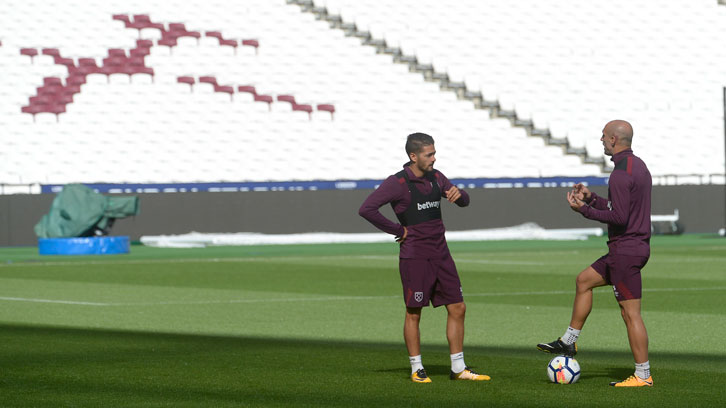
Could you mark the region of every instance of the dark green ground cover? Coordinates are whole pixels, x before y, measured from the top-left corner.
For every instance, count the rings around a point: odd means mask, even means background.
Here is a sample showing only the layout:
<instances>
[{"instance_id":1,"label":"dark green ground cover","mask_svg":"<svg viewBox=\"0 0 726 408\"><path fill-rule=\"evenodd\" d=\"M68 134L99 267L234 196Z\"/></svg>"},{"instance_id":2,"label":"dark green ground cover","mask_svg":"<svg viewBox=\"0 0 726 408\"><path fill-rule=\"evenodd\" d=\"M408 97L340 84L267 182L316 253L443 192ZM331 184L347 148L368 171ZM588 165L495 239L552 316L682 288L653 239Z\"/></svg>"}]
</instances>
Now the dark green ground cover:
<instances>
[{"instance_id":1,"label":"dark green ground cover","mask_svg":"<svg viewBox=\"0 0 726 408\"><path fill-rule=\"evenodd\" d=\"M644 316L651 340L651 362L656 386L650 389L613 389L606 383L629 376L633 368L624 327L610 288L596 290L594 309L578 343L582 377L574 386L548 384L544 369L550 357L535 350L534 344L560 336L568 324L576 274L606 250L603 237L579 242L504 241L454 243L450 244L462 279L467 307L466 362L493 377L490 383L465 383L448 381L449 359L444 334L445 310L425 309L422 324L423 360L434 383L425 385L408 382L409 367L401 336L402 310L395 244L226 247L199 249L158 249L134 246L130 255L101 257L39 257L35 248L0 248L0 406L89 406L210 407L273 406L722 406L726 395L726 240L707 236L691 235L680 237L655 237L651 260L644 272Z\"/></svg>"}]
</instances>

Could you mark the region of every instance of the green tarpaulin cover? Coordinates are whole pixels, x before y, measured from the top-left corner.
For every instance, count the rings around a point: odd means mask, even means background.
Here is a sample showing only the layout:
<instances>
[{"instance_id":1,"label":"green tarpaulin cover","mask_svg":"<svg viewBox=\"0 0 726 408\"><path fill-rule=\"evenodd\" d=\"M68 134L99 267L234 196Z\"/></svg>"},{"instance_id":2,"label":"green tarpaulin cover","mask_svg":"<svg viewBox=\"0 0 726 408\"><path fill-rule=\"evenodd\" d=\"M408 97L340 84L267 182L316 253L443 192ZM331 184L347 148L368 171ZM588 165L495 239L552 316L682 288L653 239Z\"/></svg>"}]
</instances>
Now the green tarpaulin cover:
<instances>
[{"instance_id":1,"label":"green tarpaulin cover","mask_svg":"<svg viewBox=\"0 0 726 408\"><path fill-rule=\"evenodd\" d=\"M87 235L93 229L105 230L112 219L121 218L139 214L139 208L138 196L119 197L108 197L98 193L83 184L69 184L57 195L53 202L49 213L43 216L34 228L36 235L40 238L52 238L75 237Z\"/></svg>"}]
</instances>

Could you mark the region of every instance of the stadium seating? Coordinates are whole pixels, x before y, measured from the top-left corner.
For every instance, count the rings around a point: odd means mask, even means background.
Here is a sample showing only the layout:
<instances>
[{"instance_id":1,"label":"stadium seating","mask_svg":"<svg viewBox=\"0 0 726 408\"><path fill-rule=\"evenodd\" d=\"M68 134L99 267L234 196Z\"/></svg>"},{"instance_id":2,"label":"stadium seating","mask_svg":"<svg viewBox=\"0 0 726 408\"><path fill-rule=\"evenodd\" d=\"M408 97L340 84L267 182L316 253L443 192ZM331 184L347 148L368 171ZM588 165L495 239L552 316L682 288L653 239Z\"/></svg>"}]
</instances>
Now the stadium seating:
<instances>
[{"instance_id":1,"label":"stadium seating","mask_svg":"<svg viewBox=\"0 0 726 408\"><path fill-rule=\"evenodd\" d=\"M291 180L379 179L404 163L403 141L406 134L423 130L437 139L439 166L449 177L518 177L599 175L602 170L527 132L457 96L371 47L285 0L262 0L191 2L70 0L61 5L37 0L10 0L0 18L0 58L4 61L0 81L0 140L7 149L0 153L0 183L272 181ZM590 157L601 157L600 130L609 118L631 119L636 129L636 149L657 175L724 173L722 87L726 81L726 53L723 47L726 8L701 0L693 1L673 19L674 8L654 1L643 2L621 17L626 1L591 4L571 0L502 2L465 0L452 4L429 0L367 1L325 0L313 3L391 45L475 91L560 138L568 138L572 146L586 148ZM622 29L606 29L609 21L618 21Z\"/></svg>"},{"instance_id":2,"label":"stadium seating","mask_svg":"<svg viewBox=\"0 0 726 408\"><path fill-rule=\"evenodd\" d=\"M571 145L585 147L592 156L602 149L596 137L602 122L616 116L631 120L636 126L636 146L657 173L723 173L723 104L721 90L726 81L726 53L722 45L726 38L725 9L710 1L678 2L645 1L581 2L574 0L541 1L529 0L512 2L465 0L452 5L432 0L383 1L315 0L315 5L342 15L344 20L355 22L359 28L383 37L390 46L397 46L423 64L430 64L456 81L464 81L469 88L482 91L485 99L498 100L503 109L516 111L519 117L533 120L535 127L548 128L554 137L567 137ZM671 144L663 142L663 138L675 138L679 135L698 135L696 146L690 143L688 155L674 167Z\"/></svg>"}]
</instances>

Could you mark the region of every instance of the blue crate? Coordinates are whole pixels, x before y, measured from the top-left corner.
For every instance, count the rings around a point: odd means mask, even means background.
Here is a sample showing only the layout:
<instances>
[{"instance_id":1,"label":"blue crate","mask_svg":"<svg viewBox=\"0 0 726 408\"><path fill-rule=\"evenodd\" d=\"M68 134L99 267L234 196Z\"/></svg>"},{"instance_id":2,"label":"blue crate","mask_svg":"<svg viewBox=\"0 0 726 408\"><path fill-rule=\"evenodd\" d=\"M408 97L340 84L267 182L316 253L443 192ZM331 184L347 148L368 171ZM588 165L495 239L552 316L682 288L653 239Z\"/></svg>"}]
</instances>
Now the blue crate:
<instances>
[{"instance_id":1,"label":"blue crate","mask_svg":"<svg viewBox=\"0 0 726 408\"><path fill-rule=\"evenodd\" d=\"M97 255L124 254L130 252L130 241L128 236L110 236L106 237L86 237L64 238L57 238L39 239L38 249L40 255Z\"/></svg>"}]
</instances>

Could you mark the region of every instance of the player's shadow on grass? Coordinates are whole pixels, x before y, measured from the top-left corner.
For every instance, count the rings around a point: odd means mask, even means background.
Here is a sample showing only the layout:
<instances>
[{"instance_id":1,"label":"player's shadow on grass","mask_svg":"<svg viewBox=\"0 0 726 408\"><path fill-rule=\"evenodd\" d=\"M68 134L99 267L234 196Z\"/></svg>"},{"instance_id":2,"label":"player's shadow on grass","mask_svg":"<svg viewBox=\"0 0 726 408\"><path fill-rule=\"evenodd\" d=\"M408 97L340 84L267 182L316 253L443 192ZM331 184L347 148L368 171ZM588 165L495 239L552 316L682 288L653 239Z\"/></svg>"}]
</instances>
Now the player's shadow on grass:
<instances>
[{"instance_id":1,"label":"player's shadow on grass","mask_svg":"<svg viewBox=\"0 0 726 408\"><path fill-rule=\"evenodd\" d=\"M101 400L104 406L277 406L294 404L302 406L381 406L382 401L399 406L411 402L407 387L410 371L404 346L399 343L340 341L309 339L202 335L27 326L0 324L0 349L2 406L98 406ZM545 383L545 367L551 356L537 351L534 347L471 347L466 349L466 361L475 371L491 375L494 381L515 385ZM582 354L583 379L605 377L620 381L632 373L632 356L629 351L615 352L592 350ZM428 373L435 382L449 377L450 363L448 346L423 347L424 363ZM705 354L651 353L652 361L669 361L670 365L688 367L726 363L723 355ZM448 400L437 401L437 395L428 395L434 406L444 406ZM358 392L362 383L369 392ZM721 383L715 381L708 386L719 387Z\"/></svg>"},{"instance_id":2,"label":"player's shadow on grass","mask_svg":"<svg viewBox=\"0 0 726 408\"><path fill-rule=\"evenodd\" d=\"M383 369L377 369L371 370L374 372L395 374L403 378L407 378L411 373L410 367L405 365L401 365L400 367ZM450 366L448 366L437 364L426 364L425 369L428 375L449 375L450 371Z\"/></svg>"},{"instance_id":3,"label":"player's shadow on grass","mask_svg":"<svg viewBox=\"0 0 726 408\"><path fill-rule=\"evenodd\" d=\"M596 369L582 370L581 379L605 378L612 379L624 379L633 374L634 369L630 366L625 367L608 367L604 369Z\"/></svg>"}]
</instances>

